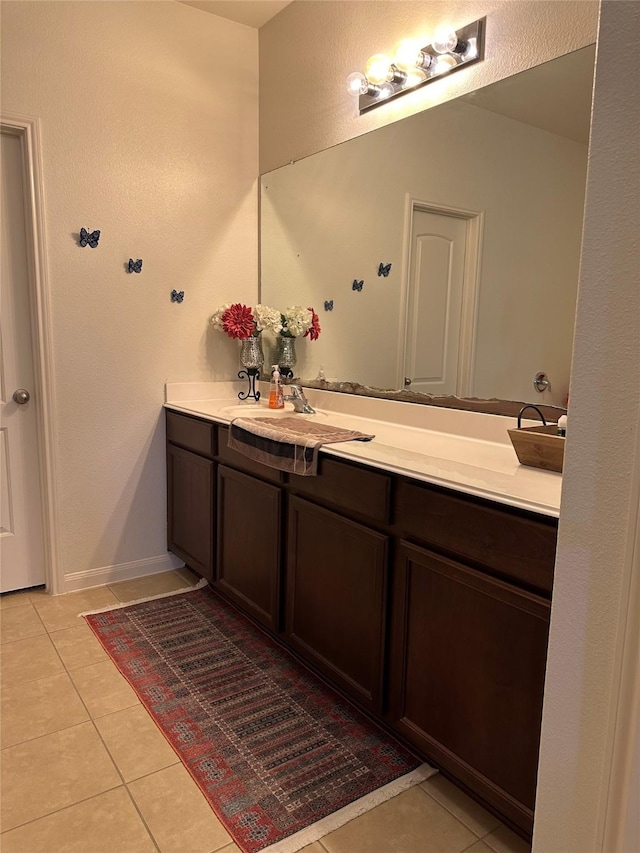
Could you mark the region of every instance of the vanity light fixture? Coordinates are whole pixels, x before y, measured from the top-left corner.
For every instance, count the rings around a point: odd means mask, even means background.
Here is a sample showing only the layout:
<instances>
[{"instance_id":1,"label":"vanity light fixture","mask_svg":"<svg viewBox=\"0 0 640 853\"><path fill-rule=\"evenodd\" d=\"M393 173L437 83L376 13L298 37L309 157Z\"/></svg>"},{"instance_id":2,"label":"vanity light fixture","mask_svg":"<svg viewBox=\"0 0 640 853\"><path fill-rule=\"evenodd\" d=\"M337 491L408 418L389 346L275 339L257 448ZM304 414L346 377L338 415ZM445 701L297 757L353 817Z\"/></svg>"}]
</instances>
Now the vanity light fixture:
<instances>
[{"instance_id":1,"label":"vanity light fixture","mask_svg":"<svg viewBox=\"0 0 640 853\"><path fill-rule=\"evenodd\" d=\"M430 45L419 47L416 42L406 40L401 43L392 59L382 54L376 54L367 61L365 73L353 72L347 79L347 89L351 95L358 95L360 114L461 68L480 61L484 58L484 31L486 18L482 19L456 30L450 27L438 28Z\"/></svg>"}]
</instances>

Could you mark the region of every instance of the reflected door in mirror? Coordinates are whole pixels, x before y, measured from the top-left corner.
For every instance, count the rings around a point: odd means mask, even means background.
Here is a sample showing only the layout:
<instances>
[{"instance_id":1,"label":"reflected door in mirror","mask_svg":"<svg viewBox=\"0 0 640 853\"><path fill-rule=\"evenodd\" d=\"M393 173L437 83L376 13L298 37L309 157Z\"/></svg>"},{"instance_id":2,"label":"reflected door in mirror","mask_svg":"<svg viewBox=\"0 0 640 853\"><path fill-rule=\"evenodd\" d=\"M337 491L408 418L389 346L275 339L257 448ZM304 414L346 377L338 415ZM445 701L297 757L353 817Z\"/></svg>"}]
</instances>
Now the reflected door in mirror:
<instances>
[{"instance_id":1,"label":"reflected door in mirror","mask_svg":"<svg viewBox=\"0 0 640 853\"><path fill-rule=\"evenodd\" d=\"M411 379L411 390L435 395L458 394L458 364L467 226L465 219L416 208L411 218L410 250L404 361L404 376Z\"/></svg>"}]
</instances>

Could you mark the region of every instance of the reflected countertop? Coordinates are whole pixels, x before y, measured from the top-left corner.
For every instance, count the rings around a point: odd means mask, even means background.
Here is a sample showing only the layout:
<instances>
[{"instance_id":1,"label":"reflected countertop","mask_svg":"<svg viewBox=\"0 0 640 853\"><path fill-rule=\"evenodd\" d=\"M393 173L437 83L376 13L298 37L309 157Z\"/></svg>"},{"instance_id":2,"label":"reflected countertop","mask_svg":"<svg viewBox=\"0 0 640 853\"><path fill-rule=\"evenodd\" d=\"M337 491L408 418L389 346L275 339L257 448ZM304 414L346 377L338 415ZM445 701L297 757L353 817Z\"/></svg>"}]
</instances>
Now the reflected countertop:
<instances>
[{"instance_id":1,"label":"reflected countertop","mask_svg":"<svg viewBox=\"0 0 640 853\"><path fill-rule=\"evenodd\" d=\"M372 441L329 444L322 448L323 454L372 466L398 474L518 508L554 517L559 515L562 475L520 465L511 444L507 430L515 427L515 418L459 411L371 398L363 398L305 388L309 402L318 412L318 416L303 416L340 427L375 435ZM273 414L266 405L266 393L258 405L253 401L239 402L237 394L244 387L239 383L218 382L214 383L173 383L166 386L166 408L226 425L238 416L255 417ZM286 403L286 414L293 413L291 405Z\"/></svg>"}]
</instances>

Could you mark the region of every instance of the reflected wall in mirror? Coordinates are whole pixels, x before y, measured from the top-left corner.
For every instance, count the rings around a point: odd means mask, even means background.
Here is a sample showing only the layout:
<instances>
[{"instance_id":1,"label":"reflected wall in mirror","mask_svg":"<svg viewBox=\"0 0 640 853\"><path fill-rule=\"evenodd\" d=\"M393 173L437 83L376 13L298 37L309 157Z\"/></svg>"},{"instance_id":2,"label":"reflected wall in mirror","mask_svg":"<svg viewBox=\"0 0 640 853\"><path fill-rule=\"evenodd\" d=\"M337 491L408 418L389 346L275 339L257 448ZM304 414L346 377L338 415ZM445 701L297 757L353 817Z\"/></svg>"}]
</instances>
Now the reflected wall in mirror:
<instances>
[{"instance_id":1,"label":"reflected wall in mirror","mask_svg":"<svg viewBox=\"0 0 640 853\"><path fill-rule=\"evenodd\" d=\"M319 377L388 389L409 388L430 393L564 405L568 391L584 202L594 51L591 46L261 176L261 302L282 308L292 305L312 306L319 312L322 333L318 341L298 341L296 374L304 380ZM541 371L549 377L550 387L541 394L533 390L533 377ZM378 275L380 263L392 265L388 275ZM333 309L325 312L323 303L333 301ZM355 290L353 280L365 283Z\"/></svg>"}]
</instances>

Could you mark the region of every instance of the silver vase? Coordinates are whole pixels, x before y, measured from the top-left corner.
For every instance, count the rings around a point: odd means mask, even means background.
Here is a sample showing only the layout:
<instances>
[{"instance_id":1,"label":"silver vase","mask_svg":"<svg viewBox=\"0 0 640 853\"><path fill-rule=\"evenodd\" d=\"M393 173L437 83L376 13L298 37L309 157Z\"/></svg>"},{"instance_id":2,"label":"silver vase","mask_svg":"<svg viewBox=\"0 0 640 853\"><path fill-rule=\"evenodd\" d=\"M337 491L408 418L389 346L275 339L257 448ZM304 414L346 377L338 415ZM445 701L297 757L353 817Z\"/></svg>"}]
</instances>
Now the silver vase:
<instances>
[{"instance_id":1,"label":"silver vase","mask_svg":"<svg viewBox=\"0 0 640 853\"><path fill-rule=\"evenodd\" d=\"M276 341L275 362L280 366L280 371L283 376L293 377L293 368L296 364L295 337L286 337L278 334Z\"/></svg>"},{"instance_id":2,"label":"silver vase","mask_svg":"<svg viewBox=\"0 0 640 853\"><path fill-rule=\"evenodd\" d=\"M240 358L241 365L247 369L260 369L264 362L264 356L262 348L261 336L252 336L241 341Z\"/></svg>"}]
</instances>

